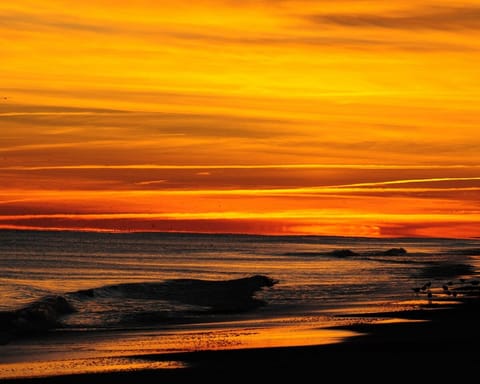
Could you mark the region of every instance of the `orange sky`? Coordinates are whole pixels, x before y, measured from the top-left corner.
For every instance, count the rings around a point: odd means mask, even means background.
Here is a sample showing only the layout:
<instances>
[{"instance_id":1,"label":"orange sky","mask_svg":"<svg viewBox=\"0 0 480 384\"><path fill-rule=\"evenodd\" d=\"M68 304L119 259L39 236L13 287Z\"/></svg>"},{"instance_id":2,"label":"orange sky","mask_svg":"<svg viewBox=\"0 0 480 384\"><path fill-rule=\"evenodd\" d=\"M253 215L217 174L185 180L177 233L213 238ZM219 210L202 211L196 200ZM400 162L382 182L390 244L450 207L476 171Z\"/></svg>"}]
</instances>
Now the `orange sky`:
<instances>
[{"instance_id":1,"label":"orange sky","mask_svg":"<svg viewBox=\"0 0 480 384\"><path fill-rule=\"evenodd\" d=\"M427 236L480 237L480 50L480 6L477 1L418 1L208 0L181 2L150 0L20 1L0 3L0 178L0 228L178 231L369 236Z\"/></svg>"}]
</instances>

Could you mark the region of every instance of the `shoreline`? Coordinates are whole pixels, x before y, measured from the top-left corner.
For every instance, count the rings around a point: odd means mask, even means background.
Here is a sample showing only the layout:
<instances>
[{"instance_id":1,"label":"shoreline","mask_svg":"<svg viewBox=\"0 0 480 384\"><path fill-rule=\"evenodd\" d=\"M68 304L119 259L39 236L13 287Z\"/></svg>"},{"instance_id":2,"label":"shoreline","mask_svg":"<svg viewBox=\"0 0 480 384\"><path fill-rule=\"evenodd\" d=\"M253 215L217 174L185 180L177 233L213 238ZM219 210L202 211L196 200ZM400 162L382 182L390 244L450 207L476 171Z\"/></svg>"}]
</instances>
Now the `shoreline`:
<instances>
[{"instance_id":1,"label":"shoreline","mask_svg":"<svg viewBox=\"0 0 480 384\"><path fill-rule=\"evenodd\" d=\"M251 379L258 377L279 378L297 373L301 375L320 375L333 374L338 378L351 378L352 374L363 378L382 377L386 369L400 376L415 376L414 372L441 376L442 372L459 374L476 373L480 364L480 354L476 353L480 342L479 316L480 298L465 298L458 304L444 306L426 305L418 309L396 312L368 314L357 314L349 317L375 317L389 319L393 317L406 320L402 322L363 322L340 326L333 326L332 329L350 330L359 334L338 343L320 345L234 349L230 350L207 350L181 353L142 355L137 358L156 362L173 360L185 363L186 368L168 369L145 369L125 371L0 380L6 383L81 383L93 381L98 382L130 383L134 382L151 383L164 379L179 380L196 380L203 379L211 381L218 379L222 381L234 378Z\"/></svg>"}]
</instances>

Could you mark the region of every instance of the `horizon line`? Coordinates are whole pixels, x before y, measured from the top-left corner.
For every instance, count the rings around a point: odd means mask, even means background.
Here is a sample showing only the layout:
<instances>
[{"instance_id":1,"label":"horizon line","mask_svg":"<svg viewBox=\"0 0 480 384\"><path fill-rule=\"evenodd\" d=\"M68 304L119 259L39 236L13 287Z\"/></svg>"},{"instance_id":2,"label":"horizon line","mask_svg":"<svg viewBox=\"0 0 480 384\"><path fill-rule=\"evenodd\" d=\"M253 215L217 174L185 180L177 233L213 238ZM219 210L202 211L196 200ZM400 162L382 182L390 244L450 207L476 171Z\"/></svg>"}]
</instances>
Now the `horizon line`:
<instances>
[{"instance_id":1,"label":"horizon line","mask_svg":"<svg viewBox=\"0 0 480 384\"><path fill-rule=\"evenodd\" d=\"M375 237L371 236L358 236L352 235L348 236L338 235L312 234L270 234L239 232L211 232L205 231L201 232L189 231L181 231L177 230L167 231L163 230L159 231L151 230L119 230L105 229L87 228L83 229L79 228L62 228L52 227L48 228L28 227L0 227L0 232L59 232L76 233L107 234L166 234L170 235L174 234L181 235L195 235L218 236L244 236L267 237L310 237L333 238L371 239L377 240L382 239L400 240L405 239L420 240L424 239L445 240L480 240L480 237L454 237L416 236L379 236Z\"/></svg>"},{"instance_id":2,"label":"horizon line","mask_svg":"<svg viewBox=\"0 0 480 384\"><path fill-rule=\"evenodd\" d=\"M414 164L337 164L303 163L301 164L226 164L222 165L208 164L197 165L151 164L118 164L114 165L102 164L62 165L40 166L8 166L0 167L1 170L28 171L56 170L95 169L303 169L336 169L411 169L453 169L480 168L480 164L440 164L430 165L426 164L422 165Z\"/></svg>"}]
</instances>

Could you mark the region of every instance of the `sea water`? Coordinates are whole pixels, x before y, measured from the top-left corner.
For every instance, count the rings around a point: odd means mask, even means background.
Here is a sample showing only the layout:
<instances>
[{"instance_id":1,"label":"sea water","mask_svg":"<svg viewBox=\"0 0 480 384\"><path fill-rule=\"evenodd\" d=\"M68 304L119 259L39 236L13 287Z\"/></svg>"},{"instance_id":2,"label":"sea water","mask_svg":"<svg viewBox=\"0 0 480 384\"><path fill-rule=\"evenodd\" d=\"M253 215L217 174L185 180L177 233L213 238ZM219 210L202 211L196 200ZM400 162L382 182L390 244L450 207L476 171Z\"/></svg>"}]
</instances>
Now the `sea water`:
<instances>
[{"instance_id":1,"label":"sea water","mask_svg":"<svg viewBox=\"0 0 480 384\"><path fill-rule=\"evenodd\" d=\"M438 303L451 301L443 286L447 285L452 292L457 285L475 281L480 270L480 239L392 239L304 236L276 236L152 233L100 233L76 232L0 231L0 313L4 317L2 343L0 347L0 378L32 376L141 367L179 367L182 363L170 361L146 363L138 359L140 355L208 349L315 344L339 341L347 334L328 330L330 325L350 321L349 314L409 309L426 301L426 284ZM201 303L178 299L178 281L214 282L245 278L255 275L268 276L276 282L275 286L261 288L254 294L264 305L245 311L215 311ZM22 325L35 331L20 334L9 328L11 315L53 296L72 309L61 313L53 324L32 324L39 318L24 316ZM313 337L312 329L324 329ZM197 289L192 285L180 289ZM413 290L422 287L419 294Z\"/></svg>"}]
</instances>

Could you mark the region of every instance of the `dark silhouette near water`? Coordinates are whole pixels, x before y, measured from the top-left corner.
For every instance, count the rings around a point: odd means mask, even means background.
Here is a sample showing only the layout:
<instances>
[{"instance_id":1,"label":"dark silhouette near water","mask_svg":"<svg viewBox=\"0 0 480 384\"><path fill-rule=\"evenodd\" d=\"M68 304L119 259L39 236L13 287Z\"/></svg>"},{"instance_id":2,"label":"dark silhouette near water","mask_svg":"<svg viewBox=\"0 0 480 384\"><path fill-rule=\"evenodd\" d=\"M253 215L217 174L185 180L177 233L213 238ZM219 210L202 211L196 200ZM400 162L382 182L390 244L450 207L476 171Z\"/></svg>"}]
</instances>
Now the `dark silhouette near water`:
<instances>
[{"instance_id":1,"label":"dark silhouette near water","mask_svg":"<svg viewBox=\"0 0 480 384\"><path fill-rule=\"evenodd\" d=\"M93 298L108 295L120 295L126 298L143 299L153 299L173 301L191 305L207 307L209 312L218 313L225 313L244 312L265 304L262 300L254 297L255 293L266 287L271 287L279 282L265 275L255 275L250 277L228 280L175 279L157 283L153 282L145 283L127 283L77 291L71 294L86 298Z\"/></svg>"},{"instance_id":2,"label":"dark silhouette near water","mask_svg":"<svg viewBox=\"0 0 480 384\"><path fill-rule=\"evenodd\" d=\"M382 254L386 256L402 256L407 254L407 250L406 250L403 248L392 248L388 250L383 252Z\"/></svg>"},{"instance_id":3,"label":"dark silhouette near water","mask_svg":"<svg viewBox=\"0 0 480 384\"><path fill-rule=\"evenodd\" d=\"M47 296L26 306L18 310L10 312L0 312L0 344L8 341L18 336L32 334L46 331L59 326L59 321L62 316L76 312L73 307L63 296Z\"/></svg>"},{"instance_id":4,"label":"dark silhouette near water","mask_svg":"<svg viewBox=\"0 0 480 384\"><path fill-rule=\"evenodd\" d=\"M267 303L254 295L259 291L274 285L279 282L265 275L255 275L249 277L227 280L174 279L162 282L127 283L94 288L67 293L63 296L46 296L16 311L10 311L0 312L0 344L5 343L14 338L34 333L38 333L62 327L61 319L65 316L76 313L75 305L81 305L86 302L107 298L118 301L119 312L127 299L130 303L137 301L150 300L162 302L183 303L192 307L179 314L180 318L169 318L165 311L152 306L151 312L135 314L135 318L121 319L139 323L146 322L177 321L181 323L187 321L192 314L229 314L246 312L257 308Z\"/></svg>"},{"instance_id":5,"label":"dark silhouette near water","mask_svg":"<svg viewBox=\"0 0 480 384\"><path fill-rule=\"evenodd\" d=\"M166 297L170 300L177 300L189 304L205 306L210 308L210 311L217 313L229 313L242 312L254 309L267 303L254 297L255 293L265 287L271 287L277 283L277 281L269 277L262 275L256 275L251 277L222 281L214 281L190 279L180 279L171 281L167 283L169 287L166 292Z\"/></svg>"},{"instance_id":6,"label":"dark silhouette near water","mask_svg":"<svg viewBox=\"0 0 480 384\"><path fill-rule=\"evenodd\" d=\"M403 248L391 248L386 250L378 251L373 251L357 252L347 248L345 249L337 249L330 251L303 251L287 252L282 255L289 256L319 256L345 258L352 257L356 257L387 256L404 256L408 254L407 250Z\"/></svg>"},{"instance_id":7,"label":"dark silhouette near water","mask_svg":"<svg viewBox=\"0 0 480 384\"><path fill-rule=\"evenodd\" d=\"M419 287L413 287L412 289L416 297L421 295L425 295L429 304L432 304L434 298L439 301L444 299L453 297L457 300L467 300L473 298L480 298L480 280L471 278L470 279L464 278L459 278L457 283L451 280L443 284L438 287L434 287L430 281Z\"/></svg>"},{"instance_id":8,"label":"dark silhouette near water","mask_svg":"<svg viewBox=\"0 0 480 384\"><path fill-rule=\"evenodd\" d=\"M347 257L358 256L359 254L349 249L342 249L340 250L335 250L330 253L331 256L338 257Z\"/></svg>"}]
</instances>

